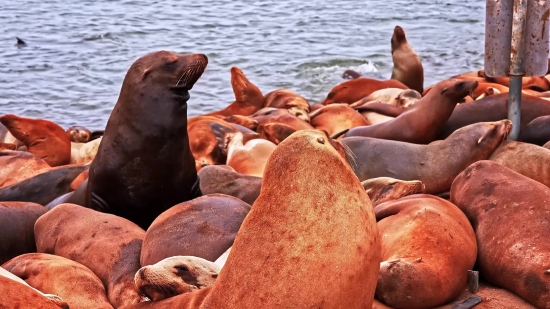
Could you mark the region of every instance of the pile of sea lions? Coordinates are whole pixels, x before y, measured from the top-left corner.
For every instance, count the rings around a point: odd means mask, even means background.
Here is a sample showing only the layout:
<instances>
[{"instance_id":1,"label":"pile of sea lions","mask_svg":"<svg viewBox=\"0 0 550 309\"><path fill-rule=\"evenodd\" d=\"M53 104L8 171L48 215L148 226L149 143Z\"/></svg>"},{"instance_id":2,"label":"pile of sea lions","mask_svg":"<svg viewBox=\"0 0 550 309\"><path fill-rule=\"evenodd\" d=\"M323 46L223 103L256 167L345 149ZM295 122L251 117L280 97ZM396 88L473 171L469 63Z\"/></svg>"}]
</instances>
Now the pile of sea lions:
<instances>
[{"instance_id":1,"label":"pile of sea lions","mask_svg":"<svg viewBox=\"0 0 550 309\"><path fill-rule=\"evenodd\" d=\"M278 89L265 94L235 66L230 71L235 100L222 110L187 118L189 92L208 66L208 58L201 54L178 54L167 51L152 52L136 60L129 69L105 129L94 131L75 126L66 130L51 121L8 114L0 117L0 308L379 308L550 308L550 76L524 78L520 142L507 140L512 124L507 118L508 78L488 78L482 70L453 76L424 89L424 71L419 57L408 43L402 28L396 26L390 43L394 67L390 80L376 80L348 70L343 75L352 79L335 86L321 103L314 104L288 89Z\"/></svg>"}]
</instances>

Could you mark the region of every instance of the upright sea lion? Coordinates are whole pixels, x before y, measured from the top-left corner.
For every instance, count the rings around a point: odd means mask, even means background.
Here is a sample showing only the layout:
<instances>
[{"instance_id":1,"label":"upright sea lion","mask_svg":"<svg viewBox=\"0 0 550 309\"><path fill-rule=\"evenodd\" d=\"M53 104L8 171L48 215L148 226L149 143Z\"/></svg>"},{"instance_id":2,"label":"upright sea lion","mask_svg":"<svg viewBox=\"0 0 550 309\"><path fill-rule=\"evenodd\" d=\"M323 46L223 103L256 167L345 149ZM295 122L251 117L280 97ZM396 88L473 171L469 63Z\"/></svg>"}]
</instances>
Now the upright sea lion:
<instances>
[{"instance_id":1,"label":"upright sea lion","mask_svg":"<svg viewBox=\"0 0 550 309\"><path fill-rule=\"evenodd\" d=\"M361 182L362 186L366 191L373 205L374 206L389 201L396 200L409 195L424 193L424 184L420 181L416 180L412 181L404 181L389 177L379 177L366 180Z\"/></svg>"},{"instance_id":2,"label":"upright sea lion","mask_svg":"<svg viewBox=\"0 0 550 309\"><path fill-rule=\"evenodd\" d=\"M231 167L239 173L252 176L263 177L264 170L267 162L270 156L277 147L275 144L267 140L260 138L245 141L243 134L239 132L233 136L227 147L227 165Z\"/></svg>"},{"instance_id":3,"label":"upright sea lion","mask_svg":"<svg viewBox=\"0 0 550 309\"><path fill-rule=\"evenodd\" d=\"M321 131L305 130L295 133L280 144L271 157L266 168L261 193L241 226L226 262L213 286L160 301L136 305L131 308L283 308L287 307L304 308L371 308L380 264L380 241L371 204L368 197L346 159L344 147Z\"/></svg>"},{"instance_id":4,"label":"upright sea lion","mask_svg":"<svg viewBox=\"0 0 550 309\"><path fill-rule=\"evenodd\" d=\"M469 219L476 233L479 253L476 264L480 274L490 283L513 292L538 308L550 308L550 244L548 240L550 236L549 222L550 218L550 189L542 184L513 171L495 162L487 161L479 161L464 170L454 181L451 190L451 201L461 209Z\"/></svg>"},{"instance_id":5,"label":"upright sea lion","mask_svg":"<svg viewBox=\"0 0 550 309\"><path fill-rule=\"evenodd\" d=\"M45 295L27 285L22 284L4 276L0 275L0 308L5 309L17 308L18 309L69 309L69 306L65 302L55 301L46 297Z\"/></svg>"},{"instance_id":6,"label":"upright sea lion","mask_svg":"<svg viewBox=\"0 0 550 309\"><path fill-rule=\"evenodd\" d=\"M410 89L407 86L396 80L379 80L363 77L356 79L346 81L334 87L329 93L326 98L321 104L326 105L336 103L344 103L351 104L369 95L377 90L388 88Z\"/></svg>"},{"instance_id":7,"label":"upright sea lion","mask_svg":"<svg viewBox=\"0 0 550 309\"><path fill-rule=\"evenodd\" d=\"M478 123L460 129L455 132L444 141L437 141L427 145L420 145L372 138L356 137L342 139L342 143L350 148L352 153L357 157L357 167L355 171L361 181L378 177L390 177L403 180L420 180L425 186L424 193L436 194L448 191L455 177L474 162L487 159L506 137L511 128L511 123L508 119L492 123Z\"/></svg>"},{"instance_id":8,"label":"upright sea lion","mask_svg":"<svg viewBox=\"0 0 550 309\"><path fill-rule=\"evenodd\" d=\"M277 145L285 139L296 131L295 129L285 124L279 123L266 123L258 126L257 131L261 137L272 142Z\"/></svg>"},{"instance_id":9,"label":"upright sea lion","mask_svg":"<svg viewBox=\"0 0 550 309\"><path fill-rule=\"evenodd\" d=\"M22 254L36 252L36 247L34 233L34 225L38 218L47 212L47 209L41 205L25 202L0 202L0 224L2 232L0 234L0 265L12 258Z\"/></svg>"},{"instance_id":10,"label":"upright sea lion","mask_svg":"<svg viewBox=\"0 0 550 309\"><path fill-rule=\"evenodd\" d=\"M189 91L203 73L208 61L206 56L201 54L182 55L166 51L160 51L145 55L134 62L129 69L123 82L119 98L110 116L96 156L91 164L85 202L77 204L126 218L146 229L155 218L165 210L174 205L201 195L193 154L190 149L187 131L187 102L189 98Z\"/></svg>"},{"instance_id":11,"label":"upright sea lion","mask_svg":"<svg viewBox=\"0 0 550 309\"><path fill-rule=\"evenodd\" d=\"M173 296L191 292L213 285L218 275L221 268L212 262L198 257L190 256L173 256L162 260L153 265L145 266L139 269L135 276L135 281L136 289L143 295L154 301L165 299Z\"/></svg>"},{"instance_id":12,"label":"upright sea lion","mask_svg":"<svg viewBox=\"0 0 550 309\"><path fill-rule=\"evenodd\" d=\"M310 114L311 124L315 129L327 131L331 136L339 132L341 132L347 129L351 129L360 126L367 126L371 124L359 113L347 104L331 104L315 111Z\"/></svg>"},{"instance_id":13,"label":"upright sea lion","mask_svg":"<svg viewBox=\"0 0 550 309\"><path fill-rule=\"evenodd\" d=\"M113 308L107 299L105 288L99 278L90 270L86 267L78 263L62 257L48 254L38 253L32 253L15 257L1 266L6 269L18 277L25 278L25 282L34 288L44 293L59 295L71 308L92 309L111 309Z\"/></svg>"},{"instance_id":14,"label":"upright sea lion","mask_svg":"<svg viewBox=\"0 0 550 309\"><path fill-rule=\"evenodd\" d=\"M12 114L8 114L0 117L0 122L7 127L10 132L14 137L23 142L27 149L27 151L36 155L42 159L52 167L68 164L70 160L71 147L70 140L65 131L58 125L50 121L45 120L19 117Z\"/></svg>"},{"instance_id":15,"label":"upright sea lion","mask_svg":"<svg viewBox=\"0 0 550 309\"><path fill-rule=\"evenodd\" d=\"M535 144L541 146L550 141L550 114L545 116L537 117L526 125L520 132L519 140L524 142L529 143Z\"/></svg>"},{"instance_id":16,"label":"upright sea lion","mask_svg":"<svg viewBox=\"0 0 550 309\"><path fill-rule=\"evenodd\" d=\"M433 90L397 117L395 119L375 125L359 127L352 129L345 134L345 137L358 136L370 137L421 144L426 144L435 140L441 129L445 124L453 112L458 102L477 87L477 81L445 80L435 85Z\"/></svg>"},{"instance_id":17,"label":"upright sea lion","mask_svg":"<svg viewBox=\"0 0 550 309\"><path fill-rule=\"evenodd\" d=\"M201 191L206 195L217 193L235 197L250 205L252 205L258 197L259 195L262 182L262 178L243 174L237 172L232 168L226 165L210 165L202 168L198 174L201 180Z\"/></svg>"},{"instance_id":18,"label":"upright sea lion","mask_svg":"<svg viewBox=\"0 0 550 309\"><path fill-rule=\"evenodd\" d=\"M391 78L400 81L408 87L422 93L423 89L424 75L423 67L419 57L407 41L404 30L399 26L395 26L391 41L391 50L393 65Z\"/></svg>"},{"instance_id":19,"label":"upright sea lion","mask_svg":"<svg viewBox=\"0 0 550 309\"><path fill-rule=\"evenodd\" d=\"M203 116L214 116L222 118L233 115L250 115L263 107L264 107L264 97L260 89L250 81L240 69L236 67L232 67L230 71L231 73L231 84L235 97L235 101L225 108L219 111L206 114Z\"/></svg>"},{"instance_id":20,"label":"upright sea lion","mask_svg":"<svg viewBox=\"0 0 550 309\"><path fill-rule=\"evenodd\" d=\"M293 107L301 109L305 111L305 112L309 112L310 108L309 103L305 98L289 90L285 89L279 89L271 92L265 95L264 107L273 107L278 108L289 109Z\"/></svg>"},{"instance_id":21,"label":"upright sea lion","mask_svg":"<svg viewBox=\"0 0 550 309\"><path fill-rule=\"evenodd\" d=\"M236 234L240 227L242 222L250 210L250 206L239 199L221 194L212 194L179 204L166 211L155 220L145 235L140 258L142 266L153 265L166 258L174 256L196 256L210 261L214 261L232 245Z\"/></svg>"},{"instance_id":22,"label":"upright sea lion","mask_svg":"<svg viewBox=\"0 0 550 309\"><path fill-rule=\"evenodd\" d=\"M38 252L52 254L70 259L83 265L93 271L105 286L109 302L116 308L137 303L140 299L134 285L133 279L136 272L140 267L139 259L142 243L145 233L141 228L126 219L72 204L62 204L49 211L38 219L34 227L36 243Z\"/></svg>"},{"instance_id":23,"label":"upright sea lion","mask_svg":"<svg viewBox=\"0 0 550 309\"><path fill-rule=\"evenodd\" d=\"M80 126L72 126L68 128L66 132L70 139L72 143L86 143L90 141L91 139L91 132L87 128Z\"/></svg>"}]
</instances>

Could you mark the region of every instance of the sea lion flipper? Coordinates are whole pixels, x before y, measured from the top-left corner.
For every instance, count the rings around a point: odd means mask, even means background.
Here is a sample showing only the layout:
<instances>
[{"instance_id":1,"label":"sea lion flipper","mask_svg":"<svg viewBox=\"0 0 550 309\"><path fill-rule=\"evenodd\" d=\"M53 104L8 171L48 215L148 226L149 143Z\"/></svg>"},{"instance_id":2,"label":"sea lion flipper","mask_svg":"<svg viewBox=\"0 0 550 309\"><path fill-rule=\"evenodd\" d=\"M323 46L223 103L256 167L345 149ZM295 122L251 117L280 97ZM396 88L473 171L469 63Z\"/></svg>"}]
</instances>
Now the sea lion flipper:
<instances>
[{"instance_id":1,"label":"sea lion flipper","mask_svg":"<svg viewBox=\"0 0 550 309\"><path fill-rule=\"evenodd\" d=\"M227 151L228 145L231 139L235 132L236 131L231 128L217 123L209 122L211 123L208 123L212 130L212 131L215 135L218 142L218 146L224 156L227 156Z\"/></svg>"}]
</instances>

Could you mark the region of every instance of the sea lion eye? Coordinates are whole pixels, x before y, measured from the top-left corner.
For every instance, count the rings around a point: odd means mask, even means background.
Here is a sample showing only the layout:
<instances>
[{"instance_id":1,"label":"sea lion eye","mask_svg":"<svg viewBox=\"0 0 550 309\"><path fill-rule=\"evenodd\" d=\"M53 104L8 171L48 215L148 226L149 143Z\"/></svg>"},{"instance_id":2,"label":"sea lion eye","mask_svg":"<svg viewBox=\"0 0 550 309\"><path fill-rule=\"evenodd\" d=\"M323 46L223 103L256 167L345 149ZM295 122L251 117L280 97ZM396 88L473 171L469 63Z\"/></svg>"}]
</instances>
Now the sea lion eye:
<instances>
[{"instance_id":1,"label":"sea lion eye","mask_svg":"<svg viewBox=\"0 0 550 309\"><path fill-rule=\"evenodd\" d=\"M189 270L186 266L182 265L178 266L173 267L179 271L184 272L188 272Z\"/></svg>"}]
</instances>

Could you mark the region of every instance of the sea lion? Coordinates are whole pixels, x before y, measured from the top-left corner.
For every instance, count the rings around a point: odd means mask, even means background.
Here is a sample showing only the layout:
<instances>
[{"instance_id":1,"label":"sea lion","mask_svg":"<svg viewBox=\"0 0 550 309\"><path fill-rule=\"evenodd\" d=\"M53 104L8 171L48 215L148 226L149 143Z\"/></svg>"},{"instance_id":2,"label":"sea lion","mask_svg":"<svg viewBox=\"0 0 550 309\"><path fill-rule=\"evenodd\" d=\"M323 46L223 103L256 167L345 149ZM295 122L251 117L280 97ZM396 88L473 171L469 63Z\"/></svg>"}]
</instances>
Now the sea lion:
<instances>
[{"instance_id":1,"label":"sea lion","mask_svg":"<svg viewBox=\"0 0 550 309\"><path fill-rule=\"evenodd\" d=\"M510 308L525 309L537 309L516 295L503 289L497 288L485 282L481 281L479 283L479 290L475 293L471 293L468 288L464 288L462 292L458 298L449 304L439 307L433 309L467 309L471 308L480 309ZM470 299L477 296L481 298L481 303L474 306L467 306L463 303L466 299Z\"/></svg>"},{"instance_id":2,"label":"sea lion","mask_svg":"<svg viewBox=\"0 0 550 309\"><path fill-rule=\"evenodd\" d=\"M451 192L451 201L461 209L469 219L476 233L479 253L476 265L481 275L490 283L513 292L538 308L550 308L550 276L548 275L550 266L550 244L547 240L550 236L548 227L550 215L550 189L542 184L509 169L495 162L485 160L474 163L457 176L452 185Z\"/></svg>"},{"instance_id":3,"label":"sea lion","mask_svg":"<svg viewBox=\"0 0 550 309\"><path fill-rule=\"evenodd\" d=\"M324 133L316 130L303 130L295 133L280 144L270 158L265 171L261 193L243 222L225 264L213 286L160 301L137 305L130 308L282 308L290 306L300 308L371 308L380 260L380 241L372 208L368 196L347 162L343 146ZM346 241L342 241L342 235L346 235Z\"/></svg>"},{"instance_id":4,"label":"sea lion","mask_svg":"<svg viewBox=\"0 0 550 309\"><path fill-rule=\"evenodd\" d=\"M367 126L371 124L359 113L347 104L331 104L315 111L310 114L311 124L315 129L328 131L329 136L342 131L360 126Z\"/></svg>"},{"instance_id":5,"label":"sea lion","mask_svg":"<svg viewBox=\"0 0 550 309\"><path fill-rule=\"evenodd\" d=\"M136 289L143 295L153 301L157 301L178 295L198 290L213 285L218 275L221 268L214 263L198 257L190 256L173 256L162 260L153 265L145 266L139 269L134 278Z\"/></svg>"},{"instance_id":6,"label":"sea lion","mask_svg":"<svg viewBox=\"0 0 550 309\"><path fill-rule=\"evenodd\" d=\"M0 188L8 186L30 178L47 170L51 169L50 165L36 155L27 152L7 150L2 150L0 153L0 177Z\"/></svg>"},{"instance_id":7,"label":"sea lion","mask_svg":"<svg viewBox=\"0 0 550 309\"><path fill-rule=\"evenodd\" d=\"M224 120L225 121L232 124L237 124L251 130L255 130L258 126L258 121L255 120L249 116L237 115L233 115L231 116L225 117Z\"/></svg>"},{"instance_id":8,"label":"sea lion","mask_svg":"<svg viewBox=\"0 0 550 309\"><path fill-rule=\"evenodd\" d=\"M307 113L310 109L309 102L303 97L289 90L285 89L280 89L269 92L265 96L264 107L272 107L282 109L289 109L293 107L303 110Z\"/></svg>"},{"instance_id":9,"label":"sea lion","mask_svg":"<svg viewBox=\"0 0 550 309\"><path fill-rule=\"evenodd\" d=\"M285 109L281 108L268 107L264 107L255 113L249 116L253 118L261 116L276 116L286 114L290 114L308 123L310 122L310 118L308 112L302 108L296 107L289 107Z\"/></svg>"},{"instance_id":10,"label":"sea lion","mask_svg":"<svg viewBox=\"0 0 550 309\"><path fill-rule=\"evenodd\" d=\"M88 179L89 175L89 170L87 169L78 175L71 183L69 189L71 191L75 191L84 181Z\"/></svg>"},{"instance_id":11,"label":"sea lion","mask_svg":"<svg viewBox=\"0 0 550 309\"><path fill-rule=\"evenodd\" d=\"M221 194L211 194L186 202L176 205L158 216L146 233L141 252L141 266L151 265L171 256L196 256L210 261L214 261L231 246L242 222L250 209L250 205L236 198ZM166 246L167 242L171 246Z\"/></svg>"},{"instance_id":12,"label":"sea lion","mask_svg":"<svg viewBox=\"0 0 550 309\"><path fill-rule=\"evenodd\" d=\"M344 103L351 104L369 95L377 90L388 88L410 89L405 85L397 80L379 80L362 77L352 80L346 81L334 87L329 93L326 98L321 104L323 105L327 105L335 103Z\"/></svg>"},{"instance_id":13,"label":"sea lion","mask_svg":"<svg viewBox=\"0 0 550 309\"><path fill-rule=\"evenodd\" d=\"M231 250L231 247L225 251L225 252L213 263L216 264L221 270L225 264L227 260L227 258Z\"/></svg>"},{"instance_id":14,"label":"sea lion","mask_svg":"<svg viewBox=\"0 0 550 309\"><path fill-rule=\"evenodd\" d=\"M136 272L140 267L139 259L142 243L145 233L140 227L126 219L72 204L62 204L49 211L37 220L34 229L37 248L38 252L52 254L70 259L87 267L99 278L106 288L108 300L114 308L137 303L140 299L134 284L133 279Z\"/></svg>"},{"instance_id":15,"label":"sea lion","mask_svg":"<svg viewBox=\"0 0 550 309\"><path fill-rule=\"evenodd\" d=\"M509 88L505 86L500 85L500 84L484 82L480 82L477 87L474 91L472 95L472 97L476 99L476 100L481 99L481 96L487 96L496 94L500 93L509 92ZM495 90L499 92L495 93ZM492 90L489 89L494 89Z\"/></svg>"},{"instance_id":16,"label":"sea lion","mask_svg":"<svg viewBox=\"0 0 550 309\"><path fill-rule=\"evenodd\" d=\"M204 116L214 116L222 118L233 115L250 115L263 107L264 107L264 97L261 91L257 86L250 82L240 68L232 67L230 71L231 73L231 84L235 97L235 101L225 108L219 111L205 114Z\"/></svg>"},{"instance_id":17,"label":"sea lion","mask_svg":"<svg viewBox=\"0 0 550 309\"><path fill-rule=\"evenodd\" d=\"M98 137L100 138L84 143L71 143L71 154L70 163L73 164L89 163L94 159L98 151L100 143L101 143L102 137Z\"/></svg>"},{"instance_id":18,"label":"sea lion","mask_svg":"<svg viewBox=\"0 0 550 309\"><path fill-rule=\"evenodd\" d=\"M126 218L146 229L155 218L165 210L174 205L201 195L193 154L190 149L187 131L187 102L189 98L189 91L201 76L208 62L207 56L200 54L178 54L167 51L158 51L146 55L135 61L129 69L123 82L119 98L110 116L96 156L91 164L85 199L72 202L77 204Z\"/></svg>"},{"instance_id":19,"label":"sea lion","mask_svg":"<svg viewBox=\"0 0 550 309\"><path fill-rule=\"evenodd\" d=\"M425 186L424 193L436 194L448 191L455 177L466 168L474 162L487 159L506 137L511 128L511 123L508 119L491 123L478 123L460 129L455 132L444 141L437 141L427 145L421 145L378 139L361 137L343 138L342 143L350 148L352 153L357 157L357 167L355 171L361 181L378 177L390 177L403 180L420 180Z\"/></svg>"},{"instance_id":20,"label":"sea lion","mask_svg":"<svg viewBox=\"0 0 550 309\"><path fill-rule=\"evenodd\" d=\"M437 137L439 139L444 139L458 129L467 125L479 122L486 122L503 120L508 118L508 105L509 93L502 93L491 96L466 104L459 104L454 110L452 114L440 131ZM520 131L524 129L527 124L536 118L541 116L550 115L550 102L541 98L523 94L522 96L521 113Z\"/></svg>"},{"instance_id":21,"label":"sea lion","mask_svg":"<svg viewBox=\"0 0 550 309\"><path fill-rule=\"evenodd\" d=\"M388 201L397 200L403 197L410 195L423 193L424 189L424 184L420 181L416 180L412 181L404 181L389 177L379 177L366 180L361 182L362 186L366 191L373 205L374 206Z\"/></svg>"},{"instance_id":22,"label":"sea lion","mask_svg":"<svg viewBox=\"0 0 550 309\"><path fill-rule=\"evenodd\" d=\"M0 295L2 296L0 299L0 308L5 309L17 308L18 309L69 309L69 305L60 299L56 300L49 298L39 291L29 286L16 281L10 278L0 275Z\"/></svg>"},{"instance_id":23,"label":"sea lion","mask_svg":"<svg viewBox=\"0 0 550 309\"><path fill-rule=\"evenodd\" d=\"M5 187L0 188L0 201L20 201L37 203L41 205L46 205L58 197L65 194L70 191L70 186L73 180L82 172L90 168L90 164L86 165L69 165L56 167L24 180Z\"/></svg>"},{"instance_id":24,"label":"sea lion","mask_svg":"<svg viewBox=\"0 0 550 309\"><path fill-rule=\"evenodd\" d=\"M522 79L522 89L528 89L533 86L543 91L547 91L550 90L550 85L548 81L545 77L541 76L527 76ZM478 76L484 78L489 82L500 84L507 87L510 87L510 77L490 77L485 74L484 69L478 70Z\"/></svg>"},{"instance_id":25,"label":"sea lion","mask_svg":"<svg viewBox=\"0 0 550 309\"><path fill-rule=\"evenodd\" d=\"M225 165L210 165L202 168L198 174L201 180L200 186L203 194L208 195L216 193L232 196L241 200L250 205L252 205L259 195L262 182L262 178L239 173L229 166Z\"/></svg>"},{"instance_id":26,"label":"sea lion","mask_svg":"<svg viewBox=\"0 0 550 309\"><path fill-rule=\"evenodd\" d=\"M512 170L547 186L550 187L550 150L539 146L527 143L506 140L498 147L488 159L496 162Z\"/></svg>"},{"instance_id":27,"label":"sea lion","mask_svg":"<svg viewBox=\"0 0 550 309\"><path fill-rule=\"evenodd\" d=\"M66 132L69 137L71 142L74 143L86 143L90 141L91 139L91 132L87 128L80 126L72 126L68 128Z\"/></svg>"},{"instance_id":28,"label":"sea lion","mask_svg":"<svg viewBox=\"0 0 550 309\"><path fill-rule=\"evenodd\" d=\"M391 41L391 50L393 65L391 78L399 81L408 87L422 93L423 89L424 75L423 67L419 57L407 41L405 33L402 27L398 26L395 26Z\"/></svg>"},{"instance_id":29,"label":"sea lion","mask_svg":"<svg viewBox=\"0 0 550 309\"><path fill-rule=\"evenodd\" d=\"M99 278L90 270L84 266L78 263L62 257L48 254L38 253L31 253L15 257L1 266L6 269L18 277L25 278L25 282L32 287L45 293L57 295L67 303L70 308L89 309L111 309L113 308L107 299L105 288Z\"/></svg>"},{"instance_id":30,"label":"sea lion","mask_svg":"<svg viewBox=\"0 0 550 309\"><path fill-rule=\"evenodd\" d=\"M468 270L472 268L476 260L477 248L475 234L467 218L458 207L447 201L435 196L424 194L407 196L395 201L390 201L379 205L374 209L382 242L382 258L376 291L376 297L389 306L399 308L431 308L445 304L458 297L468 280Z\"/></svg>"},{"instance_id":31,"label":"sea lion","mask_svg":"<svg viewBox=\"0 0 550 309\"><path fill-rule=\"evenodd\" d=\"M396 117L403 113L406 110L404 109L387 104L381 103L374 102L355 107L353 109L359 112L367 121L373 125L385 122L392 120Z\"/></svg>"},{"instance_id":32,"label":"sea lion","mask_svg":"<svg viewBox=\"0 0 550 309\"><path fill-rule=\"evenodd\" d=\"M17 146L15 144L9 143L0 142L0 150L14 150L14 152L17 148Z\"/></svg>"},{"instance_id":33,"label":"sea lion","mask_svg":"<svg viewBox=\"0 0 550 309\"><path fill-rule=\"evenodd\" d=\"M208 165L225 164L227 160L227 145L231 137L235 134L241 132L231 124L219 118L211 116L199 116L194 119L192 124L188 126L189 145L195 161L195 167L198 172L204 166Z\"/></svg>"},{"instance_id":34,"label":"sea lion","mask_svg":"<svg viewBox=\"0 0 550 309\"><path fill-rule=\"evenodd\" d=\"M548 142L542 146L543 148L550 149L550 141Z\"/></svg>"},{"instance_id":35,"label":"sea lion","mask_svg":"<svg viewBox=\"0 0 550 309\"><path fill-rule=\"evenodd\" d=\"M227 147L227 165L233 168L236 172L252 176L263 177L265 166L270 156L277 146L273 143L267 140L261 138L257 138L246 141L244 139L244 135L239 132L233 136Z\"/></svg>"},{"instance_id":36,"label":"sea lion","mask_svg":"<svg viewBox=\"0 0 550 309\"><path fill-rule=\"evenodd\" d=\"M347 70L342 74L342 78L347 79L356 79L364 76L363 75L363 74L354 70Z\"/></svg>"},{"instance_id":37,"label":"sea lion","mask_svg":"<svg viewBox=\"0 0 550 309\"><path fill-rule=\"evenodd\" d=\"M297 117L291 114L289 110L279 109L277 113L269 114L270 115L257 116L252 119L256 120L260 126L260 124L273 123L280 123L285 124L297 130L310 129L314 129L309 123L304 120Z\"/></svg>"},{"instance_id":38,"label":"sea lion","mask_svg":"<svg viewBox=\"0 0 550 309\"><path fill-rule=\"evenodd\" d=\"M257 127L257 131L261 137L277 145L285 139L296 131L295 129L285 124L279 123L265 123L267 124L262 124Z\"/></svg>"},{"instance_id":39,"label":"sea lion","mask_svg":"<svg viewBox=\"0 0 550 309\"><path fill-rule=\"evenodd\" d=\"M31 286L22 279L19 277L13 274L9 271L2 267L0 267L0 277L4 277L12 280L31 288L41 294L47 298L51 300L58 305L62 307L67 307L68 309L68 304L60 297L58 295L50 294L46 294ZM2 306L2 302L0 299L0 308L7 308Z\"/></svg>"},{"instance_id":40,"label":"sea lion","mask_svg":"<svg viewBox=\"0 0 550 309\"><path fill-rule=\"evenodd\" d=\"M523 142L530 143L541 146L550 141L550 115L538 117L528 123L521 131L519 136L519 140Z\"/></svg>"},{"instance_id":41,"label":"sea lion","mask_svg":"<svg viewBox=\"0 0 550 309\"><path fill-rule=\"evenodd\" d=\"M34 233L34 225L38 218L47 212L46 208L39 204L24 202L0 202L0 225L2 228L2 233L0 233L0 265L12 258L25 253L36 252L36 247Z\"/></svg>"},{"instance_id":42,"label":"sea lion","mask_svg":"<svg viewBox=\"0 0 550 309\"><path fill-rule=\"evenodd\" d=\"M14 137L23 142L27 149L27 151L36 155L47 163L52 167L69 164L71 148L70 140L65 131L58 125L50 121L45 120L20 117L12 114L6 114L0 118L0 122L7 127L10 132Z\"/></svg>"},{"instance_id":43,"label":"sea lion","mask_svg":"<svg viewBox=\"0 0 550 309\"><path fill-rule=\"evenodd\" d=\"M445 124L453 112L458 102L465 96L476 88L478 83L474 81L448 80L444 80L435 85L433 90L397 117L392 120L375 125L358 127L347 132L344 137L358 136L371 137L420 144L427 144L435 140L441 129Z\"/></svg>"},{"instance_id":44,"label":"sea lion","mask_svg":"<svg viewBox=\"0 0 550 309\"><path fill-rule=\"evenodd\" d=\"M411 106L415 103L422 98L421 94L415 90L411 89L406 90L397 88L388 88L375 91L368 96L357 101L351 104L350 103L350 107L354 107L375 102L383 103L403 108L407 108Z\"/></svg>"}]
</instances>

